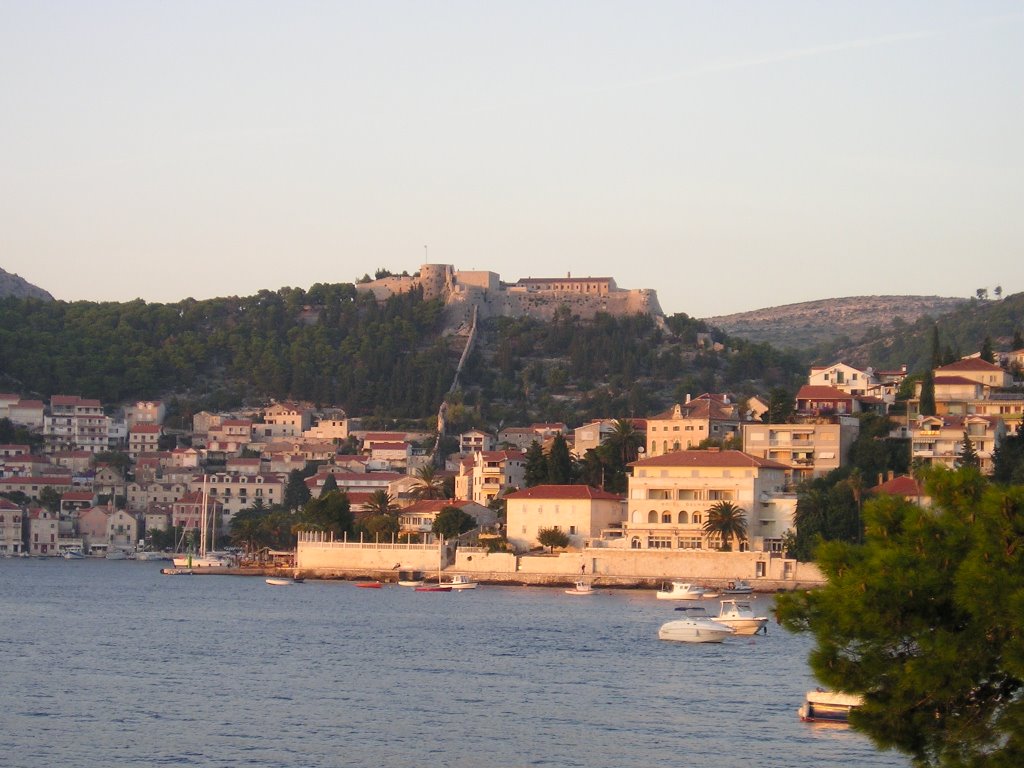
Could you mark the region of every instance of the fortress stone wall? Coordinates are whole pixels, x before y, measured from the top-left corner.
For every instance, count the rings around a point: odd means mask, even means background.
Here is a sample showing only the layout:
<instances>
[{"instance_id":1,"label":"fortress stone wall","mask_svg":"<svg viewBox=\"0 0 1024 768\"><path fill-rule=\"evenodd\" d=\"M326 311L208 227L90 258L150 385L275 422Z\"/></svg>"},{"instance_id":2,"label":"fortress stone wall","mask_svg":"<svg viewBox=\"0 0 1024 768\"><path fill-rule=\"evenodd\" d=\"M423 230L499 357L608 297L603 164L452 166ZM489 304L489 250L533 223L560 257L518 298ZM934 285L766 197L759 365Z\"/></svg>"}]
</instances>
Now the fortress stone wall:
<instances>
[{"instance_id":1,"label":"fortress stone wall","mask_svg":"<svg viewBox=\"0 0 1024 768\"><path fill-rule=\"evenodd\" d=\"M474 306L478 311L478 318L527 316L547 320L553 319L557 310L564 305L574 315L584 319L592 319L599 313L622 316L640 313L659 317L663 315L655 289L621 289L616 286L614 279L605 277L526 278L512 284L503 283L497 273L485 271L456 271L452 265L440 264L421 265L418 277L389 277L355 286L359 292L370 291L379 301L422 285L425 299L443 298L447 307L450 327L470 322Z\"/></svg>"}]
</instances>

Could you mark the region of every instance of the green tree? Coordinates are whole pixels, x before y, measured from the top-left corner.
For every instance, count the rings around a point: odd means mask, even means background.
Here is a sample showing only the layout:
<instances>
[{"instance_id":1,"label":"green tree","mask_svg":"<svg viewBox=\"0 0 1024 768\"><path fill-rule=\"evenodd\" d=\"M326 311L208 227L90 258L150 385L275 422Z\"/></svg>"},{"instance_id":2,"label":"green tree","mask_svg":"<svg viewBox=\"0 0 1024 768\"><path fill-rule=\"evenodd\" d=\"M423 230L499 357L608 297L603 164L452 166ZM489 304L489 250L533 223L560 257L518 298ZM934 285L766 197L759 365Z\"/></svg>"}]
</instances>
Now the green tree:
<instances>
[{"instance_id":1,"label":"green tree","mask_svg":"<svg viewBox=\"0 0 1024 768\"><path fill-rule=\"evenodd\" d=\"M548 478L549 483L557 485L569 484L573 477L573 463L565 436L560 433L553 438L551 446L547 456Z\"/></svg>"},{"instance_id":2,"label":"green tree","mask_svg":"<svg viewBox=\"0 0 1024 768\"><path fill-rule=\"evenodd\" d=\"M415 470L414 475L416 481L410 492L415 499L437 499L446 498L445 491L445 478L438 471L436 466L432 464L427 464Z\"/></svg>"},{"instance_id":3,"label":"green tree","mask_svg":"<svg viewBox=\"0 0 1024 768\"><path fill-rule=\"evenodd\" d=\"M898 497L883 496L865 503L865 544L832 541L820 546L817 561L828 579L824 588L778 596L777 616L787 630L812 632L816 641L809 660L815 676L829 688L862 695L865 703L851 714L851 723L882 749L895 749L910 756L918 766L969 768L1016 766L1024 759L1024 513L1024 487L1004 488L987 483L974 467L953 471L938 469L928 472L925 483L933 505L927 510Z\"/></svg>"},{"instance_id":4,"label":"green tree","mask_svg":"<svg viewBox=\"0 0 1024 768\"><path fill-rule=\"evenodd\" d=\"M289 478L284 493L284 505L286 509L293 511L300 509L311 497L310 491L304 480L302 471L295 469L289 472Z\"/></svg>"},{"instance_id":5,"label":"green tree","mask_svg":"<svg viewBox=\"0 0 1024 768\"><path fill-rule=\"evenodd\" d=\"M993 466L992 481L1003 484L1024 484L1024 419L1018 423L1014 434L1006 436L993 453Z\"/></svg>"},{"instance_id":6,"label":"green tree","mask_svg":"<svg viewBox=\"0 0 1024 768\"><path fill-rule=\"evenodd\" d=\"M61 494L57 490L50 486L44 486L39 492L38 499L40 504L46 509L52 512L58 512L60 508L61 498Z\"/></svg>"},{"instance_id":7,"label":"green tree","mask_svg":"<svg viewBox=\"0 0 1024 768\"><path fill-rule=\"evenodd\" d=\"M555 528L546 528L538 530L538 542L543 546L547 546L552 553L555 547L564 548L568 546L569 542L569 536L565 532Z\"/></svg>"},{"instance_id":8,"label":"green tree","mask_svg":"<svg viewBox=\"0 0 1024 768\"><path fill-rule=\"evenodd\" d=\"M923 376L920 397L920 414L927 416L932 416L936 415L934 376L932 370L926 370Z\"/></svg>"},{"instance_id":9,"label":"green tree","mask_svg":"<svg viewBox=\"0 0 1024 768\"><path fill-rule=\"evenodd\" d=\"M972 467L976 469L980 469L980 459L966 428L963 433L962 444L962 450L958 462L958 466L963 467Z\"/></svg>"},{"instance_id":10,"label":"green tree","mask_svg":"<svg viewBox=\"0 0 1024 768\"><path fill-rule=\"evenodd\" d=\"M398 508L391 494L381 488L371 493L364 505L364 511L369 515L376 515L393 516L397 514Z\"/></svg>"},{"instance_id":11,"label":"green tree","mask_svg":"<svg viewBox=\"0 0 1024 768\"><path fill-rule=\"evenodd\" d=\"M1024 349L1024 336L1019 328L1015 328L1012 343L1013 351Z\"/></svg>"},{"instance_id":12,"label":"green tree","mask_svg":"<svg viewBox=\"0 0 1024 768\"><path fill-rule=\"evenodd\" d=\"M528 487L548 483L548 466L546 457L539 442L535 440L531 444L525 453L524 484Z\"/></svg>"},{"instance_id":13,"label":"green tree","mask_svg":"<svg viewBox=\"0 0 1024 768\"><path fill-rule=\"evenodd\" d=\"M473 529L477 526L475 518L456 506L445 506L437 515L432 526L432 532L447 539L454 538Z\"/></svg>"},{"instance_id":14,"label":"green tree","mask_svg":"<svg viewBox=\"0 0 1024 768\"><path fill-rule=\"evenodd\" d=\"M770 390L769 397L768 408L762 416L762 421L766 423L785 423L791 418L795 408L795 404L793 394L787 389L781 387L777 387Z\"/></svg>"},{"instance_id":15,"label":"green tree","mask_svg":"<svg viewBox=\"0 0 1024 768\"><path fill-rule=\"evenodd\" d=\"M320 492L319 496L306 502L298 520L298 528L304 530L315 530L333 534L335 539L341 539L348 533L352 531L354 519L348 495L338 490Z\"/></svg>"},{"instance_id":16,"label":"green tree","mask_svg":"<svg viewBox=\"0 0 1024 768\"><path fill-rule=\"evenodd\" d=\"M329 493L338 491L339 489L334 473L329 473L320 490L319 496L322 497Z\"/></svg>"},{"instance_id":17,"label":"green tree","mask_svg":"<svg viewBox=\"0 0 1024 768\"><path fill-rule=\"evenodd\" d=\"M747 527L746 512L731 501L718 501L707 510L707 519L703 526L704 533L712 540L720 542L720 550L725 551L731 551L734 538L741 546L747 539Z\"/></svg>"},{"instance_id":18,"label":"green tree","mask_svg":"<svg viewBox=\"0 0 1024 768\"><path fill-rule=\"evenodd\" d=\"M995 358L991 336L986 336L983 341L979 356L981 360L991 363L995 363Z\"/></svg>"}]
</instances>

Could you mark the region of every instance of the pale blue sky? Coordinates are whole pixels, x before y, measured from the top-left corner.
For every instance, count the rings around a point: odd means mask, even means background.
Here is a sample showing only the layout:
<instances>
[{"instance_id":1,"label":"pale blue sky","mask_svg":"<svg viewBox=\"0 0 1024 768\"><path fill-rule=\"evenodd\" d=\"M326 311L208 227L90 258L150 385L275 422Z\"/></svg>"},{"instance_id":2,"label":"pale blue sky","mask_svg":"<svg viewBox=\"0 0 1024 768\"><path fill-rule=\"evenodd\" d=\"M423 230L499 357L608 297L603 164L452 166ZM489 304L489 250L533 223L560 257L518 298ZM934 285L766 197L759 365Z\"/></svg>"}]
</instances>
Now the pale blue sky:
<instances>
[{"instance_id":1,"label":"pale blue sky","mask_svg":"<svg viewBox=\"0 0 1024 768\"><path fill-rule=\"evenodd\" d=\"M664 311L703 316L837 296L868 294L972 295L978 287L1024 291L1024 2L574 2L567 0L496 2L147 2L0 0L0 265L65 299L173 301L353 280L380 267L413 272L425 259L466 269L490 269L510 281L529 276L613 276L623 288L657 288Z\"/></svg>"}]
</instances>

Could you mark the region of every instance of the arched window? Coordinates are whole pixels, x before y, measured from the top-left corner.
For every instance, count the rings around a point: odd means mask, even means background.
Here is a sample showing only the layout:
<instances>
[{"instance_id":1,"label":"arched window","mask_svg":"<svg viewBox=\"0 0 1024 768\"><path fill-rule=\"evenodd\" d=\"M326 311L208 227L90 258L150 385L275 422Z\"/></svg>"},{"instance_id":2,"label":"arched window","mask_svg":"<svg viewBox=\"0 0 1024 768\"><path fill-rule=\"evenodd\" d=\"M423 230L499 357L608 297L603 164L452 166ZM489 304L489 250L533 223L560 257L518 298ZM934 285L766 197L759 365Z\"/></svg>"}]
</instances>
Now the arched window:
<instances>
[{"instance_id":1,"label":"arched window","mask_svg":"<svg viewBox=\"0 0 1024 768\"><path fill-rule=\"evenodd\" d=\"M658 513L654 510L650 510L648 514L648 518L647 523L658 523Z\"/></svg>"},{"instance_id":2,"label":"arched window","mask_svg":"<svg viewBox=\"0 0 1024 768\"><path fill-rule=\"evenodd\" d=\"M634 510L632 514L632 523L640 523L642 520L642 512L638 510Z\"/></svg>"},{"instance_id":3,"label":"arched window","mask_svg":"<svg viewBox=\"0 0 1024 768\"><path fill-rule=\"evenodd\" d=\"M638 537L633 537L630 543L631 549L641 549L641 539Z\"/></svg>"},{"instance_id":4,"label":"arched window","mask_svg":"<svg viewBox=\"0 0 1024 768\"><path fill-rule=\"evenodd\" d=\"M672 524L672 517L671 512L664 511L661 516L661 523Z\"/></svg>"},{"instance_id":5,"label":"arched window","mask_svg":"<svg viewBox=\"0 0 1024 768\"><path fill-rule=\"evenodd\" d=\"M662 453L667 453L668 451L668 443L667 441L663 441L662 449Z\"/></svg>"},{"instance_id":6,"label":"arched window","mask_svg":"<svg viewBox=\"0 0 1024 768\"><path fill-rule=\"evenodd\" d=\"M692 518L692 523L695 524L699 524L702 522L701 515L698 513L694 513L693 517Z\"/></svg>"},{"instance_id":7,"label":"arched window","mask_svg":"<svg viewBox=\"0 0 1024 768\"><path fill-rule=\"evenodd\" d=\"M680 443L676 440L673 444L673 451L679 451L680 449Z\"/></svg>"},{"instance_id":8,"label":"arched window","mask_svg":"<svg viewBox=\"0 0 1024 768\"><path fill-rule=\"evenodd\" d=\"M680 511L678 517L678 523L684 525L688 523L688 514L684 511Z\"/></svg>"}]
</instances>

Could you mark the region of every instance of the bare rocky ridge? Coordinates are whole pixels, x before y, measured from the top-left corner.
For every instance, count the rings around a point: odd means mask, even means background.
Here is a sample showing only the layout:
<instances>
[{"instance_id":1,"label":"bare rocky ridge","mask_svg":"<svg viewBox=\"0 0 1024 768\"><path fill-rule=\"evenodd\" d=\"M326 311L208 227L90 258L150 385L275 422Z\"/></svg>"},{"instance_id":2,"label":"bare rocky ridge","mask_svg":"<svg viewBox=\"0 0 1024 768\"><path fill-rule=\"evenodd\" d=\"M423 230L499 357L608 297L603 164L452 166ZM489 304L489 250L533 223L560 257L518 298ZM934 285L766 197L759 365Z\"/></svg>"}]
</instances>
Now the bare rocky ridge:
<instances>
[{"instance_id":1,"label":"bare rocky ridge","mask_svg":"<svg viewBox=\"0 0 1024 768\"><path fill-rule=\"evenodd\" d=\"M48 301L53 301L54 297L46 291L28 282L16 274L8 273L0 267L0 298L12 297L25 298L36 298Z\"/></svg>"},{"instance_id":2,"label":"bare rocky ridge","mask_svg":"<svg viewBox=\"0 0 1024 768\"><path fill-rule=\"evenodd\" d=\"M779 348L804 350L822 343L829 343L843 336L859 341L871 327L886 328L896 316L909 323L924 315L938 316L951 311L968 300L963 298L930 296L858 296L852 297L825 299L702 319L733 336L757 342L766 342Z\"/></svg>"}]
</instances>

